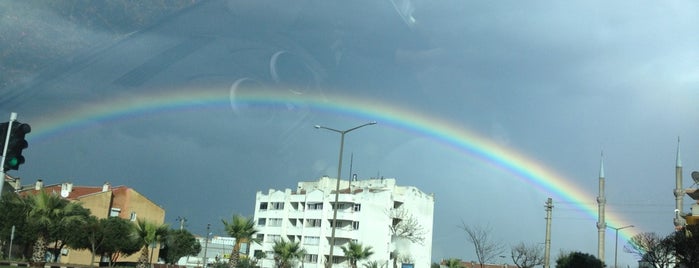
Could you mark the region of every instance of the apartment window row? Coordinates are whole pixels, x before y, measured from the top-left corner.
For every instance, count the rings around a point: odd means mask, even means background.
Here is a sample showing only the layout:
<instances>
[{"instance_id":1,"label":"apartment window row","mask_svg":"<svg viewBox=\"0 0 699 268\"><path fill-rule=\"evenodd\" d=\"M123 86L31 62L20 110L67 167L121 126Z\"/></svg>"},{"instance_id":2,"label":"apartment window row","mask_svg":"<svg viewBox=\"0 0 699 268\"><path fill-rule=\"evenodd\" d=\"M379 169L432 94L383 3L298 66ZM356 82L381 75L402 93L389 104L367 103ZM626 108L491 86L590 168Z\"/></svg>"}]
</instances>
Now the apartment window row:
<instances>
[{"instance_id":1,"label":"apartment window row","mask_svg":"<svg viewBox=\"0 0 699 268\"><path fill-rule=\"evenodd\" d=\"M346 221L339 220L335 222L335 223L334 225L333 223L332 219L329 219L330 224L331 228L333 225L337 228L349 228L350 224L353 230L358 230L359 228L359 221L353 221L350 223L349 223Z\"/></svg>"},{"instance_id":2,"label":"apartment window row","mask_svg":"<svg viewBox=\"0 0 699 268\"><path fill-rule=\"evenodd\" d=\"M322 210L323 208L323 203L308 203L307 205L307 209L310 210Z\"/></svg>"},{"instance_id":3,"label":"apartment window row","mask_svg":"<svg viewBox=\"0 0 699 268\"><path fill-rule=\"evenodd\" d=\"M284 202L261 202L259 205L259 210L284 210ZM339 210L352 208L353 210L357 212L361 210L361 204L341 203L337 206ZM310 202L305 205L306 210L323 210L323 202ZM299 206L294 204L298 203L292 203L292 207L296 210ZM330 206L335 210L335 203ZM301 202L301 208L304 208L303 202Z\"/></svg>"},{"instance_id":4,"label":"apartment window row","mask_svg":"<svg viewBox=\"0 0 699 268\"><path fill-rule=\"evenodd\" d=\"M256 225L261 226L280 227L282 226L283 219L281 218L268 218L270 219L264 218L259 218Z\"/></svg>"},{"instance_id":5,"label":"apartment window row","mask_svg":"<svg viewBox=\"0 0 699 268\"><path fill-rule=\"evenodd\" d=\"M304 236L304 240L303 244L306 245L318 245L320 241L320 237L316 236L306 236L305 238Z\"/></svg>"},{"instance_id":6,"label":"apartment window row","mask_svg":"<svg viewBox=\"0 0 699 268\"><path fill-rule=\"evenodd\" d=\"M321 227L322 221L321 219L306 219L306 227Z\"/></svg>"},{"instance_id":7,"label":"apartment window row","mask_svg":"<svg viewBox=\"0 0 699 268\"><path fill-rule=\"evenodd\" d=\"M304 255L304 262L311 263L317 263L318 261L318 255L316 254L308 254Z\"/></svg>"},{"instance_id":8,"label":"apartment window row","mask_svg":"<svg viewBox=\"0 0 699 268\"><path fill-rule=\"evenodd\" d=\"M351 209L355 212L357 212L361 211L361 204L357 203L353 204L347 203L339 203L341 204L337 205L338 210L343 210L352 208ZM333 210L335 208L335 204L333 204L332 206Z\"/></svg>"},{"instance_id":9,"label":"apartment window row","mask_svg":"<svg viewBox=\"0 0 699 268\"><path fill-rule=\"evenodd\" d=\"M272 243L276 241L281 241L281 235L269 234L267 234L264 241L267 242Z\"/></svg>"},{"instance_id":10,"label":"apartment window row","mask_svg":"<svg viewBox=\"0 0 699 268\"><path fill-rule=\"evenodd\" d=\"M261 202L259 206L259 210L283 210L284 208L284 202Z\"/></svg>"}]
</instances>

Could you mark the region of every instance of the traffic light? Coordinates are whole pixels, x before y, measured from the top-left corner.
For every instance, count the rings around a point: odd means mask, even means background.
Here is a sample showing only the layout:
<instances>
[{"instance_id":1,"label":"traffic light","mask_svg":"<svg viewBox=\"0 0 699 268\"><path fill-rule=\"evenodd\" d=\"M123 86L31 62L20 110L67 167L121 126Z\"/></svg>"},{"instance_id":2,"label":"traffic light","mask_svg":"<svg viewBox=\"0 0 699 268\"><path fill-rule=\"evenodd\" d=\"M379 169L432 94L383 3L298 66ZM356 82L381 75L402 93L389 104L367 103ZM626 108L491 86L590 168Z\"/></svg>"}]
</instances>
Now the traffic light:
<instances>
[{"instance_id":1,"label":"traffic light","mask_svg":"<svg viewBox=\"0 0 699 268\"><path fill-rule=\"evenodd\" d=\"M18 170L19 166L25 162L25 159L22 155L22 150L28 147L28 143L25 139L25 135L31 131L30 125L22 123L18 121L14 121L10 130L10 137L7 146L7 151L5 156L5 160L3 168L4 171L11 170ZM4 143L9 124L8 122L0 124L0 133L4 134L2 137L3 144Z\"/></svg>"}]
</instances>

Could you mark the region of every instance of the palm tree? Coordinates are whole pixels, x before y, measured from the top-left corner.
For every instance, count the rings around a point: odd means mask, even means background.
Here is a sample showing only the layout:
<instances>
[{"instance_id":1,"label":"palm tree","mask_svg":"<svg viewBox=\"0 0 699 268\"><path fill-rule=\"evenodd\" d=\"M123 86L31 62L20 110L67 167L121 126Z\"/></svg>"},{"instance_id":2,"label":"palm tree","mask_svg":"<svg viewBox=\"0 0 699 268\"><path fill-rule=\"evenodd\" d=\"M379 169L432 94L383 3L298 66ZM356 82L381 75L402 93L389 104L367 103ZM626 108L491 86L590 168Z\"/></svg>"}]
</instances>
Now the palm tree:
<instances>
[{"instance_id":1,"label":"palm tree","mask_svg":"<svg viewBox=\"0 0 699 268\"><path fill-rule=\"evenodd\" d=\"M138 260L137 268L147 268L150 262L149 251L149 247L152 245L163 240L168 232L168 224L163 224L159 225L155 223L141 219L137 219L136 226L134 234L133 234L138 241L142 248L141 250L141 254Z\"/></svg>"},{"instance_id":2,"label":"palm tree","mask_svg":"<svg viewBox=\"0 0 699 268\"><path fill-rule=\"evenodd\" d=\"M382 268L386 267L386 263L381 263L377 261L371 261L363 264L363 267L366 268Z\"/></svg>"},{"instance_id":3,"label":"palm tree","mask_svg":"<svg viewBox=\"0 0 699 268\"><path fill-rule=\"evenodd\" d=\"M36 228L37 232L37 239L33 247L33 252L31 262L36 265L44 267L46 251L51 238L61 226L65 226L71 223L84 221L86 216L82 214L73 213L83 207L79 203L71 202L55 194L49 194L44 191L41 191L35 195L29 196L26 200L29 205L29 210L27 215L28 221L32 223Z\"/></svg>"},{"instance_id":4,"label":"palm tree","mask_svg":"<svg viewBox=\"0 0 699 268\"><path fill-rule=\"evenodd\" d=\"M275 241L273 247L274 256L275 262L278 268L291 268L294 261L302 259L305 256L306 252L305 250L301 248L299 240L295 242L291 241L286 241L282 239Z\"/></svg>"},{"instance_id":5,"label":"palm tree","mask_svg":"<svg viewBox=\"0 0 699 268\"><path fill-rule=\"evenodd\" d=\"M357 268L357 262L361 260L368 259L374 253L371 251L372 247L371 246L363 247L359 242L350 241L348 245L341 248L345 255L348 259L350 263L350 268Z\"/></svg>"},{"instance_id":6,"label":"palm tree","mask_svg":"<svg viewBox=\"0 0 699 268\"><path fill-rule=\"evenodd\" d=\"M240 252L241 244L245 242L253 242L260 243L255 237L258 231L255 227L255 223L253 217L247 218L240 215L234 215L230 221L222 220L226 233L231 237L235 238L235 243L229 258L229 267L234 268L238 265L238 261L240 258Z\"/></svg>"}]
</instances>

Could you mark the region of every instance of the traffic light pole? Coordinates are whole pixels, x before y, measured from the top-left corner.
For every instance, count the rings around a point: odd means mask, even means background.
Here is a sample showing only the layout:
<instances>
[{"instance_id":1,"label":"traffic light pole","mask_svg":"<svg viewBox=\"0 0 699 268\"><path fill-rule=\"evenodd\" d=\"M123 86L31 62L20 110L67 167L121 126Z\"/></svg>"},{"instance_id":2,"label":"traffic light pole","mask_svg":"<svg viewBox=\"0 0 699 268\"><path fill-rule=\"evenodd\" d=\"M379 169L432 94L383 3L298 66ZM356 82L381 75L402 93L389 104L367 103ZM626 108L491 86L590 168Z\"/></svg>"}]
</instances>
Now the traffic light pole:
<instances>
[{"instance_id":1,"label":"traffic light pole","mask_svg":"<svg viewBox=\"0 0 699 268\"><path fill-rule=\"evenodd\" d=\"M2 163L3 168L0 168L0 197L2 196L3 188L5 181L5 177L4 164L6 160L6 156L8 148L9 141L11 135L12 125L17 118L17 113L12 112L10 116L10 120L8 125L3 148L2 155L0 163Z\"/></svg>"}]
</instances>

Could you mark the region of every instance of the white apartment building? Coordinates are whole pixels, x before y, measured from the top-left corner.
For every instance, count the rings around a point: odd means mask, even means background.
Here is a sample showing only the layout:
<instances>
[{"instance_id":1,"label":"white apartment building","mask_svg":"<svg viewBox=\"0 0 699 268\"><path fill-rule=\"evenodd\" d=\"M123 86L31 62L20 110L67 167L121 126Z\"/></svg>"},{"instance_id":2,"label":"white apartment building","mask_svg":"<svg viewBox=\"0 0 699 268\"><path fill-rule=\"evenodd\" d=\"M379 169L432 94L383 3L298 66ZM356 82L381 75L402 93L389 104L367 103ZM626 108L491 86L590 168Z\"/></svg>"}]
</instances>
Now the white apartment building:
<instances>
[{"instance_id":1,"label":"white apartment building","mask_svg":"<svg viewBox=\"0 0 699 268\"><path fill-rule=\"evenodd\" d=\"M335 246L333 250L333 259L334 267L350 267L341 248L351 241L360 242L364 247L371 246L374 253L369 259L358 263L359 267L366 261L375 261L387 268L393 267L394 261L391 256L397 253L396 264L400 267L430 268L431 258L434 199L433 194L427 194L412 186L397 186L395 179L374 178L366 180L340 181L340 190L337 215L337 226L335 230ZM305 259L296 263L296 267L313 268L322 268L329 254L332 229L333 209L337 179L322 177L318 181L306 182L299 182L296 191L288 189L283 191L270 189L267 193L257 192L256 197L254 219L257 223L258 234L261 244L251 244L251 253L262 250L268 256L257 264L264 268L275 267L272 248L275 240L299 241L306 252ZM411 230L419 239L413 242L403 236L395 235L391 227L409 224L417 230Z\"/></svg>"}]
</instances>

